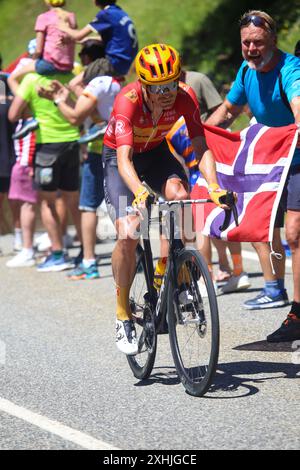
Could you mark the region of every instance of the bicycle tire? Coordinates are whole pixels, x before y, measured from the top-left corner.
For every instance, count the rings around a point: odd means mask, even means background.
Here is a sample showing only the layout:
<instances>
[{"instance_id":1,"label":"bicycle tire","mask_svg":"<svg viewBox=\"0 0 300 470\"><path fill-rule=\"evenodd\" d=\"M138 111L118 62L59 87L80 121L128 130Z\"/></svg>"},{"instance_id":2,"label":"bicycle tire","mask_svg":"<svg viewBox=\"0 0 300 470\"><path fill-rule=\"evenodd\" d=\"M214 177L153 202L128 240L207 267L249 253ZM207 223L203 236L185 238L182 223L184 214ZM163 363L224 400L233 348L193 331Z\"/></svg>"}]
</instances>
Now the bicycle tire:
<instances>
[{"instance_id":1,"label":"bicycle tire","mask_svg":"<svg viewBox=\"0 0 300 470\"><path fill-rule=\"evenodd\" d=\"M148 277L146 273L145 255L142 247L138 244L137 253L137 259L135 275L133 281L130 291L129 298L130 306L137 333L137 339L139 346L139 352L133 356L127 356L128 363L135 377L141 380L148 378L152 371L155 362L157 342L157 337L154 322L153 306L148 298L150 290Z\"/></svg>"},{"instance_id":2,"label":"bicycle tire","mask_svg":"<svg viewBox=\"0 0 300 470\"><path fill-rule=\"evenodd\" d=\"M197 251L193 250L183 249L175 259L177 283L171 277L168 298L168 315L169 337L172 354L178 375L185 389L190 395L199 397L204 395L212 383L217 368L219 349L219 321L217 300L212 280L205 261ZM181 303L180 296L174 293L174 284L178 285L182 284L186 304ZM206 301L200 294L198 282L204 283L208 296ZM191 347L195 348L199 357L192 358ZM184 272L187 279L178 279L183 277ZM201 358L205 355L205 361Z\"/></svg>"}]
</instances>

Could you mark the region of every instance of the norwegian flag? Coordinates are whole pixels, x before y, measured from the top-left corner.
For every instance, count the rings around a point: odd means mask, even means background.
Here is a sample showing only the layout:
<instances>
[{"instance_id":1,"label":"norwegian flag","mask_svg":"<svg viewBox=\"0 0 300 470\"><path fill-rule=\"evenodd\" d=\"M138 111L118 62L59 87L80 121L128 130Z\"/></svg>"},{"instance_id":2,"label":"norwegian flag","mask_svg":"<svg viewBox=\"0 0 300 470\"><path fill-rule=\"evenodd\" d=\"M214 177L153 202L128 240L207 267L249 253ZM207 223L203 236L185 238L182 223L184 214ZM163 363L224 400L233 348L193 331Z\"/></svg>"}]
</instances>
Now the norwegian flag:
<instances>
[{"instance_id":1,"label":"norwegian flag","mask_svg":"<svg viewBox=\"0 0 300 470\"><path fill-rule=\"evenodd\" d=\"M221 233L220 228L224 219L224 211L212 203L194 205L193 212L197 231L201 231L205 235L230 241L256 242L261 241L265 242L272 241L273 237L274 224L279 203L298 138L298 130L296 125L272 128L259 124L255 124L239 132L232 133L222 129L205 125L205 133L208 146L212 151L216 160L217 176L220 187L236 192L238 196L237 206L239 225L237 228L232 215L230 224L227 230ZM204 179L200 176L191 194L191 199L208 198L207 185Z\"/></svg>"}]
</instances>

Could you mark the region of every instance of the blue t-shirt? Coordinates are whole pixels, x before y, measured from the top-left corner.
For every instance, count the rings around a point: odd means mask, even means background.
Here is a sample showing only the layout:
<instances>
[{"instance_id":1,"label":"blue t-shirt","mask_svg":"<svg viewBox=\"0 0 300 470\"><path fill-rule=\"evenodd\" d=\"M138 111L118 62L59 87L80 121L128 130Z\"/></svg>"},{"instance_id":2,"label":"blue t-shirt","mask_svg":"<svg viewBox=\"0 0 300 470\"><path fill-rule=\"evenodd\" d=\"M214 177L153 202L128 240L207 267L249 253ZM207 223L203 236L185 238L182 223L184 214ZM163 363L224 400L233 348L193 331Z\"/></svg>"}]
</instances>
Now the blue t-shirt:
<instances>
[{"instance_id":1,"label":"blue t-shirt","mask_svg":"<svg viewBox=\"0 0 300 470\"><path fill-rule=\"evenodd\" d=\"M295 122L294 116L283 101L280 93L279 80L279 72L281 73L282 81L282 87L286 95L289 102L294 98L300 96L300 59L290 54L280 51L281 55L280 60L274 69L266 73L256 71L252 69L248 68L243 79L243 70L247 65L246 61L243 62L239 70L234 83L227 96L228 101L235 105L243 105L248 104L252 113L258 122L271 127L278 127L288 125ZM297 149L293 159L292 166L300 164L300 150Z\"/></svg>"},{"instance_id":2,"label":"blue t-shirt","mask_svg":"<svg viewBox=\"0 0 300 470\"><path fill-rule=\"evenodd\" d=\"M106 54L114 68L120 75L126 75L138 51L138 43L134 24L127 14L119 7L115 5L110 5L99 11L95 19L90 24L94 31L101 35L103 42Z\"/></svg>"}]
</instances>

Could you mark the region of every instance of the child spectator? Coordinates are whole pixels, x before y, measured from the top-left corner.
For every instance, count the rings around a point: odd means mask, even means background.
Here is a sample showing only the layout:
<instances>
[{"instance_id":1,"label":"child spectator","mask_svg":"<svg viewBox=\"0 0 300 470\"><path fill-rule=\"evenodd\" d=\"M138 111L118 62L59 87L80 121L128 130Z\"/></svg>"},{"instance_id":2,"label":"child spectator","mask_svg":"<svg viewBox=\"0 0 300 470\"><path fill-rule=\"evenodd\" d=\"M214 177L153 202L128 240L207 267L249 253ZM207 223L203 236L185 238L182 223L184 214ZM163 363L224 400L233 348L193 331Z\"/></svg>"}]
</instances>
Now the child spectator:
<instances>
[{"instance_id":1,"label":"child spectator","mask_svg":"<svg viewBox=\"0 0 300 470\"><path fill-rule=\"evenodd\" d=\"M82 29L75 31L68 27L67 24L61 21L60 26L61 31L67 33L70 38L76 41L80 41L92 33L98 33L103 43L105 51L105 57L97 60L90 65L85 72L84 79L85 84L97 76L101 75L118 76L123 76L127 74L138 50L138 44L134 24L126 12L116 5L116 0L94 0L95 5L101 8L95 19Z\"/></svg>"},{"instance_id":2,"label":"child spectator","mask_svg":"<svg viewBox=\"0 0 300 470\"><path fill-rule=\"evenodd\" d=\"M36 40L36 50L32 57L36 60L27 68L23 70L23 74L35 71L42 75L49 75L59 73L67 73L72 72L75 54L75 42L66 38L66 34L59 30L58 26L60 22L63 22L71 28L77 28L75 13L67 11L62 8L65 4L65 0L44 0L50 11L43 13L38 16L35 24Z\"/></svg>"},{"instance_id":3,"label":"child spectator","mask_svg":"<svg viewBox=\"0 0 300 470\"><path fill-rule=\"evenodd\" d=\"M75 53L75 43L66 37L66 34L59 30L58 26L61 21L67 24L70 29L77 27L75 13L66 11L62 8L65 4L65 0L44 0L49 10L39 15L35 23L36 39L35 52L31 55L32 60L22 68L19 68L12 74L11 79L18 84L25 74L33 72L37 72L41 75L51 75L59 73L70 73L73 68ZM23 125L13 137L15 139L24 137L27 133L37 129L39 123L34 119L25 120ZM16 93L15 88L12 92Z\"/></svg>"}]
</instances>

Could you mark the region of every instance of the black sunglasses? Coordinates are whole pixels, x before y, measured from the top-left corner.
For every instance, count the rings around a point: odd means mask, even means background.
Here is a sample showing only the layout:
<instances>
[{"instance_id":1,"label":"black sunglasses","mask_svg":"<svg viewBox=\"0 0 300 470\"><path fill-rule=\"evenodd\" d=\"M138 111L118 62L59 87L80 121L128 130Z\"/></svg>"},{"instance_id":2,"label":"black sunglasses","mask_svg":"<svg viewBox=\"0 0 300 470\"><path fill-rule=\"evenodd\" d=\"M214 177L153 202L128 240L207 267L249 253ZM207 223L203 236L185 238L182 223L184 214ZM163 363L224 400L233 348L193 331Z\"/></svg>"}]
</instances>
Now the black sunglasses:
<instances>
[{"instance_id":1,"label":"black sunglasses","mask_svg":"<svg viewBox=\"0 0 300 470\"><path fill-rule=\"evenodd\" d=\"M249 23L253 23L255 27L265 27L266 25L266 23L273 32L274 30L274 29L270 23L265 19L259 16L253 15L248 15L246 16L240 20L240 27L248 25Z\"/></svg>"}]
</instances>

